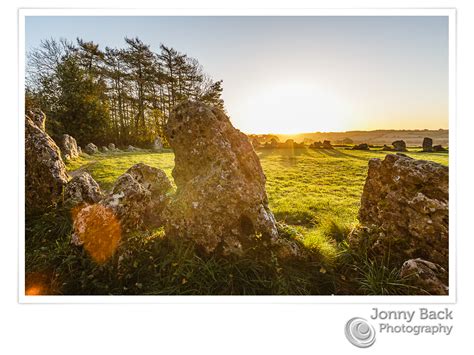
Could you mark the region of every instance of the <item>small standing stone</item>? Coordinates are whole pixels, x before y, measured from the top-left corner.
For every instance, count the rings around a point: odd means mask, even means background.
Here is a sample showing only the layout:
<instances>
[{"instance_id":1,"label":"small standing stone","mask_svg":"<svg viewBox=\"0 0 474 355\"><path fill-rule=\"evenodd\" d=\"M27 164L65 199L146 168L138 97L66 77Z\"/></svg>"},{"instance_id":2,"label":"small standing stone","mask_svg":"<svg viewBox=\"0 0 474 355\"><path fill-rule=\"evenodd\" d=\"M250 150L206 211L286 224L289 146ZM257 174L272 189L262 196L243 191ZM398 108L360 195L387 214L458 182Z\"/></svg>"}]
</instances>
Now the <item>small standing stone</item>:
<instances>
[{"instance_id":1,"label":"small standing stone","mask_svg":"<svg viewBox=\"0 0 474 355\"><path fill-rule=\"evenodd\" d=\"M433 140L431 138L425 137L423 140L422 146L423 148L423 152L432 152L433 150Z\"/></svg>"},{"instance_id":2,"label":"small standing stone","mask_svg":"<svg viewBox=\"0 0 474 355\"><path fill-rule=\"evenodd\" d=\"M392 144L394 148L395 151L404 152L408 151L407 150L405 141L401 140L397 140L397 141L392 142Z\"/></svg>"},{"instance_id":3,"label":"small standing stone","mask_svg":"<svg viewBox=\"0 0 474 355\"><path fill-rule=\"evenodd\" d=\"M87 154L92 155L98 153L98 148L95 144L91 143L90 143L85 146L85 151Z\"/></svg>"}]
</instances>

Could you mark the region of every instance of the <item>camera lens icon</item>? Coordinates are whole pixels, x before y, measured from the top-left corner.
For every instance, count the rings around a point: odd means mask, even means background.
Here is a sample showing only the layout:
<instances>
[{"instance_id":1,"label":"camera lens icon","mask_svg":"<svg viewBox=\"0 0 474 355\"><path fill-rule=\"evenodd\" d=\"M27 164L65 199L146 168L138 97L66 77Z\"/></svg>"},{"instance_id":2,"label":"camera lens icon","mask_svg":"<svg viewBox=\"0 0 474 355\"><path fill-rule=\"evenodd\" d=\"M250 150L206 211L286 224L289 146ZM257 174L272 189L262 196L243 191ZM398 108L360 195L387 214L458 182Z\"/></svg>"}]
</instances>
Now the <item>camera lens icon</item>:
<instances>
[{"instance_id":1,"label":"camera lens icon","mask_svg":"<svg viewBox=\"0 0 474 355\"><path fill-rule=\"evenodd\" d=\"M376 335L375 330L371 324L364 319L359 317L356 317L349 320L346 324L345 329L345 333L346 337L350 343L357 347L361 348L365 348L370 347L374 343L376 339Z\"/></svg>"}]
</instances>

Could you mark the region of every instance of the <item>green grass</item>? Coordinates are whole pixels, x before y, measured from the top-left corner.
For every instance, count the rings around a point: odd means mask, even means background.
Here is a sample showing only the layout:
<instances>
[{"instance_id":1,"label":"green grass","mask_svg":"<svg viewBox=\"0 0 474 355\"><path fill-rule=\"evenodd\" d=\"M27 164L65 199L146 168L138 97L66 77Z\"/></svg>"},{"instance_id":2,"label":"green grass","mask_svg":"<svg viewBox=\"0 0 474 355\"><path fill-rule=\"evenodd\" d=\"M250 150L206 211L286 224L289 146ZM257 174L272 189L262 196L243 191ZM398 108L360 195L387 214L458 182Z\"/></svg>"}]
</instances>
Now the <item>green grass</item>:
<instances>
[{"instance_id":1,"label":"green grass","mask_svg":"<svg viewBox=\"0 0 474 355\"><path fill-rule=\"evenodd\" d=\"M49 275L54 293L75 294L333 294L401 294L410 292L393 267L370 260L347 249L346 237L356 223L360 200L370 158L384 158L387 152L378 151L326 150L303 149L265 149L258 152L267 180L267 191L271 208L280 224L280 232L303 241L304 246L315 255L311 260L300 264L279 262L271 253L260 251L258 255L235 259L200 255L189 244L168 240L161 230L126 236L114 257L104 265L99 265L90 260L80 248L72 247L69 242L71 230L69 214L65 211L56 211L27 221L26 262L27 272ZM133 165L140 162L163 169L172 181L171 174L175 159L171 150L162 153L140 152L124 152L83 156L67 164L68 171L87 170L105 191L110 189L117 178ZM407 155L448 165L448 153L423 153L413 149Z\"/></svg>"},{"instance_id":2,"label":"green grass","mask_svg":"<svg viewBox=\"0 0 474 355\"><path fill-rule=\"evenodd\" d=\"M143 163L163 169L173 183L171 172L174 166L174 154L170 151L166 151L162 153L145 152L122 152L103 154L96 154L92 156L84 154L77 159L70 161L66 163L67 169L70 171L81 169L88 171L104 190L109 190L113 185L118 177L127 171L133 165L139 163Z\"/></svg>"}]
</instances>

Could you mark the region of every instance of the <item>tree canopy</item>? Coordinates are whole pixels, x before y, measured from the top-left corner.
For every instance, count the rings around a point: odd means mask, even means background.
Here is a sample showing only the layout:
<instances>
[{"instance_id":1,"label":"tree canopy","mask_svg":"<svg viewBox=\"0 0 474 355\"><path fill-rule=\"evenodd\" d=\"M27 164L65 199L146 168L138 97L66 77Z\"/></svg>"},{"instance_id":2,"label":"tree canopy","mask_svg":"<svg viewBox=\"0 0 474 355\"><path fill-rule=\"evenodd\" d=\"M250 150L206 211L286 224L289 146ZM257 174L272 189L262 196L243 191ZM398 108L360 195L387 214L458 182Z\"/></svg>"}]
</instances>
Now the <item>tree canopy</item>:
<instances>
[{"instance_id":1,"label":"tree canopy","mask_svg":"<svg viewBox=\"0 0 474 355\"><path fill-rule=\"evenodd\" d=\"M153 52L150 47L138 38L125 38L125 46L121 48L103 48L93 42L88 42L78 38L75 43L64 40L49 39L42 41L40 46L28 53L26 73L26 109L39 108L47 114L47 131L56 139L66 133L75 137L81 146L92 141L96 144L106 144L110 142L120 145L134 144L140 146L148 146L158 136L164 137L164 127L174 106L183 100L199 100L213 106L224 108L222 97L222 80L215 81L206 74L197 60L162 44L158 53Z\"/></svg>"}]
</instances>

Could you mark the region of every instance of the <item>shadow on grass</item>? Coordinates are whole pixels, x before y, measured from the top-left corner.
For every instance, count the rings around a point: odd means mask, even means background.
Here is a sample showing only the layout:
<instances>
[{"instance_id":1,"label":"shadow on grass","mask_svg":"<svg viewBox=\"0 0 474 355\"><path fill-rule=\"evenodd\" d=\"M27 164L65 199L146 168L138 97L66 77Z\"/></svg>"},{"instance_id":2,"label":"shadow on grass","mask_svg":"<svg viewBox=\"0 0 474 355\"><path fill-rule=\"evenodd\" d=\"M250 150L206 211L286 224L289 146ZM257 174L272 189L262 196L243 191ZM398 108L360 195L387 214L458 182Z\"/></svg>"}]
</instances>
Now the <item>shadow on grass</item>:
<instances>
[{"instance_id":1,"label":"shadow on grass","mask_svg":"<svg viewBox=\"0 0 474 355\"><path fill-rule=\"evenodd\" d=\"M283 164L284 166L288 167L292 167L296 165L300 157L307 155L310 156L309 152L307 148L264 148L256 151L260 159L264 159L271 156L279 158L279 162Z\"/></svg>"},{"instance_id":2,"label":"shadow on grass","mask_svg":"<svg viewBox=\"0 0 474 355\"><path fill-rule=\"evenodd\" d=\"M364 157L350 154L348 154L337 149L331 150L333 149L320 149L321 153L334 158L338 158L355 159L364 161L368 161L368 157Z\"/></svg>"}]
</instances>

